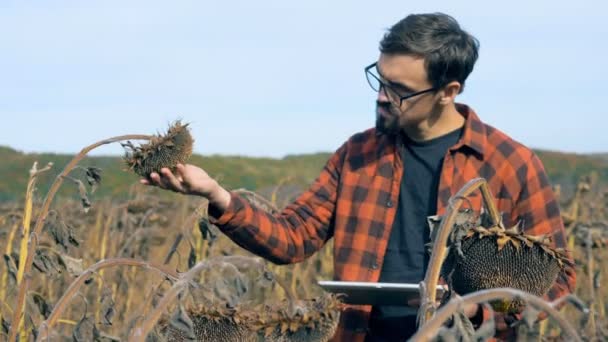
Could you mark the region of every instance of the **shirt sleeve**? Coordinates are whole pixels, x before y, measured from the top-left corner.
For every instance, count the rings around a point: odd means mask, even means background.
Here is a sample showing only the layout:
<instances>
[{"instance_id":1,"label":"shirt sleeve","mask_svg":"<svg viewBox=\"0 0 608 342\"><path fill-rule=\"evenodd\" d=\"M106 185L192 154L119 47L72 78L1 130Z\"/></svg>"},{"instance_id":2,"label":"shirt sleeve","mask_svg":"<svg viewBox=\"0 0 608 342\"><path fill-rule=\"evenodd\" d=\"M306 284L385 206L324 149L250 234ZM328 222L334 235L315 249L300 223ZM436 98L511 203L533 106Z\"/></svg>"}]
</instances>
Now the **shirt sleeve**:
<instances>
[{"instance_id":1,"label":"shirt sleeve","mask_svg":"<svg viewBox=\"0 0 608 342\"><path fill-rule=\"evenodd\" d=\"M333 220L337 197L340 172L343 163L346 143L331 156L318 177L306 192L301 195L291 204L277 214L271 214L253 205L249 201L235 193L231 192L230 204L223 213L218 213L217 209L209 206L209 216L210 222L218 226L223 233L240 246L251 252L277 264L284 264L300 262L320 249L333 235Z\"/></svg>"}]
</instances>

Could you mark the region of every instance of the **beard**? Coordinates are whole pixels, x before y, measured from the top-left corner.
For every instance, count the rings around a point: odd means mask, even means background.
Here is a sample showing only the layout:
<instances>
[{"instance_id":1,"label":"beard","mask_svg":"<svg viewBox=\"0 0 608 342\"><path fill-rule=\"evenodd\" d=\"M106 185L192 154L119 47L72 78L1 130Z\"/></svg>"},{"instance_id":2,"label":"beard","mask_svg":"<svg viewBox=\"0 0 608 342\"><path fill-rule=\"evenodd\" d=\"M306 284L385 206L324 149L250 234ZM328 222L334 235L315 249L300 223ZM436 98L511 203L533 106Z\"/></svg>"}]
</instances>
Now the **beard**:
<instances>
[{"instance_id":1,"label":"beard","mask_svg":"<svg viewBox=\"0 0 608 342\"><path fill-rule=\"evenodd\" d=\"M376 119L375 128L378 133L387 135L392 136L399 134L401 130L399 119L399 113L398 109L394 107L391 103L385 102L377 102L376 107ZM388 113L388 116L380 113Z\"/></svg>"}]
</instances>

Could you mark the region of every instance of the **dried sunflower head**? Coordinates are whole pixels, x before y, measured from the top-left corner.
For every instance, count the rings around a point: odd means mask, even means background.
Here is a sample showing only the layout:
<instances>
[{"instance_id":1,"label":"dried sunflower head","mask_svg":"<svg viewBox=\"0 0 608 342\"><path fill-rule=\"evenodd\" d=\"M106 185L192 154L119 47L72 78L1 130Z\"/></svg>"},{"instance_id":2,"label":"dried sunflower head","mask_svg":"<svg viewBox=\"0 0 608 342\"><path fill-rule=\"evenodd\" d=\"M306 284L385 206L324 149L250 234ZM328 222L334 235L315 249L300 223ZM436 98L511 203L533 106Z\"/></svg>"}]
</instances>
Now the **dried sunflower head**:
<instances>
[{"instance_id":1,"label":"dried sunflower head","mask_svg":"<svg viewBox=\"0 0 608 342\"><path fill-rule=\"evenodd\" d=\"M134 146L129 142L123 145L127 151L123 158L130 170L143 177L147 177L153 172L158 172L165 167L174 171L177 164L186 162L192 154L193 143L194 141L186 124L177 121L172 124L164 135L157 135L153 137L146 143L139 146Z\"/></svg>"},{"instance_id":2,"label":"dried sunflower head","mask_svg":"<svg viewBox=\"0 0 608 342\"><path fill-rule=\"evenodd\" d=\"M258 316L251 319L251 325L253 329L258 331L258 335L263 341L280 342L292 342L309 341L322 342L329 341L334 335L338 325L343 304L335 294L324 293L319 297L307 300L296 300L296 313L289 312L287 301L279 305L266 306L265 310L257 310Z\"/></svg>"},{"instance_id":3,"label":"dried sunflower head","mask_svg":"<svg viewBox=\"0 0 608 342\"><path fill-rule=\"evenodd\" d=\"M542 297L549 290L563 267L572 266L565 250L553 248L548 238L524 234L517 226L507 229L501 226L486 227L469 223L462 234L454 234L450 243L449 251L442 267L441 275L448 283L452 290L461 295L485 289L508 287L524 291ZM491 302L496 311L513 313L520 312L524 305L522 300ZM464 227L454 227L455 231Z\"/></svg>"},{"instance_id":4,"label":"dried sunflower head","mask_svg":"<svg viewBox=\"0 0 608 342\"><path fill-rule=\"evenodd\" d=\"M229 308L215 303L207 302L203 305L191 306L187 309L187 315L191 323L188 329L180 328L179 324L174 323L175 319L168 320L163 318L158 325L160 331L163 336L170 341L191 341L193 336L195 341L216 341L253 342L257 341L256 335L248 326L245 321L241 316L237 308Z\"/></svg>"},{"instance_id":5,"label":"dried sunflower head","mask_svg":"<svg viewBox=\"0 0 608 342\"><path fill-rule=\"evenodd\" d=\"M247 342L263 341L276 342L297 342L301 341L322 342L329 341L335 333L339 320L342 304L334 294L325 294L310 300L298 300L296 305L297 309L295 315L289 312L287 300L274 305L265 304L253 307L248 305L232 307L223 305L218 302L205 301L195 306L190 306L187 310L188 320L192 322L187 329L180 328L180 324L173 323L174 319L163 318L158 325L161 335L172 341L188 341L188 335L193 335L196 341L224 341Z\"/></svg>"}]
</instances>

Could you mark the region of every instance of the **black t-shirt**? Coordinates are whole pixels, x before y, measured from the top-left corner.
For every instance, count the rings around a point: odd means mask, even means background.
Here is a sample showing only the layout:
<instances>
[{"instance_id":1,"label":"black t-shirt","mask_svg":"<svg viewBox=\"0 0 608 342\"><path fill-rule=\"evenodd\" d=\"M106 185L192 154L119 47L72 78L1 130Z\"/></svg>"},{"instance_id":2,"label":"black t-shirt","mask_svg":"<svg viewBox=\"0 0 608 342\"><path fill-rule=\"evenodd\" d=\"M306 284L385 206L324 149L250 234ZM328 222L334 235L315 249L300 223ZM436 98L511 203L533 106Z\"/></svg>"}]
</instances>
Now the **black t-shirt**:
<instances>
[{"instance_id":1,"label":"black t-shirt","mask_svg":"<svg viewBox=\"0 0 608 342\"><path fill-rule=\"evenodd\" d=\"M426 247L430 240L426 216L435 215L437 210L437 194L444 157L450 147L456 144L462 133L462 128L433 139L422 142L417 142L405 137L402 152L402 158L404 165L404 172L401 184L397 211L389 240L379 281L384 282L407 283L418 283L423 280L429 260L429 254ZM370 323L371 337L367 341L390 341L397 340L402 341L412 335L416 330L416 319L417 309L405 306L382 306L373 308Z\"/></svg>"}]
</instances>

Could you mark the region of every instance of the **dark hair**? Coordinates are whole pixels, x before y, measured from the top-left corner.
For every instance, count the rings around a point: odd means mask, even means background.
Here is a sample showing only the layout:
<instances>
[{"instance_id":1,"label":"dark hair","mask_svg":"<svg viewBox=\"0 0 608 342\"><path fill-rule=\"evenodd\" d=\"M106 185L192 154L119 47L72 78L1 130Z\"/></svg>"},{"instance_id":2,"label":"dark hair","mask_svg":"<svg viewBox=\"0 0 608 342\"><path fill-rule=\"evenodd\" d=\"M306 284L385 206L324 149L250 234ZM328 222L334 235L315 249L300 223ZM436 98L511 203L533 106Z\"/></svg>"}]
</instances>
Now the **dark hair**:
<instances>
[{"instance_id":1,"label":"dark hair","mask_svg":"<svg viewBox=\"0 0 608 342\"><path fill-rule=\"evenodd\" d=\"M429 82L435 87L441 87L452 81L458 81L461 85L461 93L464 88L465 81L471 72L478 57L479 41L461 28L457 21L451 16L441 13L433 13L431 14L416 14L410 15L393 25L384 36L380 43L380 52L390 54L397 53L418 55L424 59Z\"/></svg>"}]
</instances>

